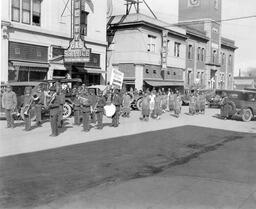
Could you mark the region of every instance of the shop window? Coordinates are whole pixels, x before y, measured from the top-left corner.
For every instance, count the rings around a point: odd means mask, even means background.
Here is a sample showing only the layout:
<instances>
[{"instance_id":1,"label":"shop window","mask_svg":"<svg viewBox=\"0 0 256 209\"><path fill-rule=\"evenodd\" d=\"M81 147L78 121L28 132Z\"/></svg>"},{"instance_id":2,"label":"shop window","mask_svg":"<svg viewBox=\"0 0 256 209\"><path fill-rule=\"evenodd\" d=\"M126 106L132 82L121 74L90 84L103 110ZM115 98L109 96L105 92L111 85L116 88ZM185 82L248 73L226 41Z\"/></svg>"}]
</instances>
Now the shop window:
<instances>
[{"instance_id":1,"label":"shop window","mask_svg":"<svg viewBox=\"0 0 256 209\"><path fill-rule=\"evenodd\" d=\"M192 59L192 54L193 46L191 45L189 45L188 50L188 59Z\"/></svg>"},{"instance_id":2,"label":"shop window","mask_svg":"<svg viewBox=\"0 0 256 209\"><path fill-rule=\"evenodd\" d=\"M64 49L60 47L55 46L57 47L52 47L52 56L53 58L59 56L64 55Z\"/></svg>"},{"instance_id":3,"label":"shop window","mask_svg":"<svg viewBox=\"0 0 256 209\"><path fill-rule=\"evenodd\" d=\"M37 50L37 57L41 57L42 55L41 51Z\"/></svg>"},{"instance_id":4,"label":"shop window","mask_svg":"<svg viewBox=\"0 0 256 209\"><path fill-rule=\"evenodd\" d=\"M180 49L181 43L175 42L174 47L174 56L176 57L180 57Z\"/></svg>"},{"instance_id":5,"label":"shop window","mask_svg":"<svg viewBox=\"0 0 256 209\"><path fill-rule=\"evenodd\" d=\"M16 47L18 48L15 48L15 53L16 55L20 55L20 48Z\"/></svg>"},{"instance_id":6,"label":"shop window","mask_svg":"<svg viewBox=\"0 0 256 209\"><path fill-rule=\"evenodd\" d=\"M20 22L20 0L12 0L12 21L19 22Z\"/></svg>"},{"instance_id":7,"label":"shop window","mask_svg":"<svg viewBox=\"0 0 256 209\"><path fill-rule=\"evenodd\" d=\"M81 35L86 36L87 36L87 29L88 25L87 27L88 21L88 15L89 13L85 11L81 11L81 23L80 21L81 25Z\"/></svg>"},{"instance_id":8,"label":"shop window","mask_svg":"<svg viewBox=\"0 0 256 209\"><path fill-rule=\"evenodd\" d=\"M170 73L171 72L167 71L167 75L170 75Z\"/></svg>"}]
</instances>

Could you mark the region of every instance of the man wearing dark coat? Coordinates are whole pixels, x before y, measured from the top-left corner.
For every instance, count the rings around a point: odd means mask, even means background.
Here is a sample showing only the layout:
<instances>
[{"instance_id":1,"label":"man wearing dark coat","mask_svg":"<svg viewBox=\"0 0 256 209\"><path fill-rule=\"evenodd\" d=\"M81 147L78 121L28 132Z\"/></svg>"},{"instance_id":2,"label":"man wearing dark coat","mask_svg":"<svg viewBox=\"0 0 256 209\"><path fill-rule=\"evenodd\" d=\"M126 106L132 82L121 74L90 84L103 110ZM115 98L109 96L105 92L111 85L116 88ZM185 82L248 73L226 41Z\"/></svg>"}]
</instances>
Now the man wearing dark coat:
<instances>
[{"instance_id":1,"label":"man wearing dark coat","mask_svg":"<svg viewBox=\"0 0 256 209\"><path fill-rule=\"evenodd\" d=\"M80 100L81 106L82 104L81 111L82 109L83 123L83 131L88 132L90 129L90 120L91 112L92 100L90 95L89 94L87 89L85 89L82 94L82 98Z\"/></svg>"},{"instance_id":2,"label":"man wearing dark coat","mask_svg":"<svg viewBox=\"0 0 256 209\"><path fill-rule=\"evenodd\" d=\"M103 127L103 119L104 107L106 104L106 100L104 96L103 97L103 93L104 92L100 91L98 96L97 98L96 111L95 109L97 120L97 127L98 129L102 129Z\"/></svg>"},{"instance_id":3,"label":"man wearing dark coat","mask_svg":"<svg viewBox=\"0 0 256 209\"><path fill-rule=\"evenodd\" d=\"M123 101L121 100L123 100L121 95L120 94L118 89L116 89L115 88L114 93L112 97L112 103L116 106L116 110L115 114L112 117L112 126L114 127L118 127L119 123L120 112L122 103Z\"/></svg>"}]
</instances>

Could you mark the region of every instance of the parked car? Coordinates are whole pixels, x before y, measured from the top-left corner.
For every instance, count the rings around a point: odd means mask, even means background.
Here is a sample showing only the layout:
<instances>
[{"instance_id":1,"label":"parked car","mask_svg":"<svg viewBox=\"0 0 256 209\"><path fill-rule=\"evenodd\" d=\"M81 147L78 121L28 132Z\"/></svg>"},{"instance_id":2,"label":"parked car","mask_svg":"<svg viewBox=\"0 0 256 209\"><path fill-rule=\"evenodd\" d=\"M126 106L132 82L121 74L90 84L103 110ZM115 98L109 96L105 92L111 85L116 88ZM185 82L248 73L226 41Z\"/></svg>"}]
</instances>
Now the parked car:
<instances>
[{"instance_id":1,"label":"parked car","mask_svg":"<svg viewBox=\"0 0 256 209\"><path fill-rule=\"evenodd\" d=\"M32 87L32 89L35 89L37 86L42 85L45 87L47 86L47 83L42 81L33 81L31 82L12 82L8 83L12 88L12 90L16 93L17 99L17 107L15 111L15 118L19 119L22 118L21 110L24 104L24 91L26 87ZM1 119L5 119L5 115L4 110L2 107L2 103L1 102L0 114ZM33 106L31 109L31 118L34 119L35 119L35 109ZM1 89L4 89L6 86L6 84L1 84ZM1 100L2 102L2 93L1 95Z\"/></svg>"},{"instance_id":2,"label":"parked car","mask_svg":"<svg viewBox=\"0 0 256 209\"><path fill-rule=\"evenodd\" d=\"M256 115L256 91L238 90L224 90L221 92L225 92L228 97L232 103L233 107L235 110L231 116L232 117L236 115L240 116L241 117L243 121L247 122L252 120Z\"/></svg>"}]
</instances>

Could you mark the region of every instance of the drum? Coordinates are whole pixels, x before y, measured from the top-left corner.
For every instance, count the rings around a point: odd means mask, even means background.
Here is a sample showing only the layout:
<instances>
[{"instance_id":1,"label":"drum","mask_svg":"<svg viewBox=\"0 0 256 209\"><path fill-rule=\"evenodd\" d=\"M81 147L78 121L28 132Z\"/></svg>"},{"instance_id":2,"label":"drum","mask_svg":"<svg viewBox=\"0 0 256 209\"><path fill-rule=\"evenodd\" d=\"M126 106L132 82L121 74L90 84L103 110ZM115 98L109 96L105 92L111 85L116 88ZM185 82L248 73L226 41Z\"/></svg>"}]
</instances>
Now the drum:
<instances>
[{"instance_id":1,"label":"drum","mask_svg":"<svg viewBox=\"0 0 256 209\"><path fill-rule=\"evenodd\" d=\"M106 117L110 117L109 118L113 116L115 114L116 110L116 108L114 104L108 104L110 105L105 105L104 108L104 115L105 113Z\"/></svg>"}]
</instances>

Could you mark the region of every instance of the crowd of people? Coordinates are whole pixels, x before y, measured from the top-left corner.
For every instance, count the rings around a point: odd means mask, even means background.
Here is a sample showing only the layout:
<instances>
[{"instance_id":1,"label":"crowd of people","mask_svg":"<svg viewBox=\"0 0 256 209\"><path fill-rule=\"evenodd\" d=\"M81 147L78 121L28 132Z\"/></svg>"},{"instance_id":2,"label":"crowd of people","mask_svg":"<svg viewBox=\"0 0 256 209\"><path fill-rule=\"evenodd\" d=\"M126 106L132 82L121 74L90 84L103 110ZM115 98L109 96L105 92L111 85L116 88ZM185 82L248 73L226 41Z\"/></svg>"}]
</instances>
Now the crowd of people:
<instances>
[{"instance_id":1,"label":"crowd of people","mask_svg":"<svg viewBox=\"0 0 256 209\"><path fill-rule=\"evenodd\" d=\"M36 118L36 126L39 127L42 125L42 110L48 110L49 112L51 128L51 136L57 136L59 133L59 128L62 128L63 124L63 108L65 101L65 96L70 93L73 97L73 115L74 121L73 125L78 126L83 125L83 131L87 132L90 130L91 124L95 124L95 128L102 129L103 127L103 115L106 110L105 107L112 104L115 110L111 116L112 120L111 126L118 127L120 116L130 118L131 104L134 100L135 95L141 97L141 115L140 120L144 121L148 121L150 118L159 120L164 112L173 112L173 116L179 117L181 113L182 100L182 96L178 90L173 91L170 89L166 90L161 88L157 89L153 88L152 90L146 89L144 92L131 89L129 91L121 90L109 86L103 91L97 91L94 89L88 89L84 84L80 86L75 86L71 89L69 86L56 82L46 90L39 85L34 90L30 87L25 87L23 108L22 110L25 127L25 131L31 131L31 109L34 107ZM6 89L2 96L2 106L5 110L8 128L14 128L13 112L17 106L17 100L16 95L12 90L11 86L7 84ZM204 94L196 91L189 96L189 114L193 115L195 114L204 113L206 100Z\"/></svg>"}]
</instances>

